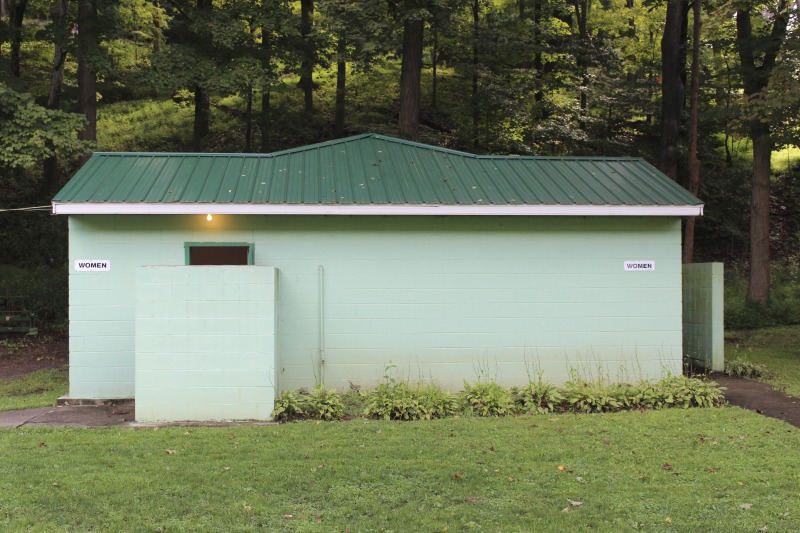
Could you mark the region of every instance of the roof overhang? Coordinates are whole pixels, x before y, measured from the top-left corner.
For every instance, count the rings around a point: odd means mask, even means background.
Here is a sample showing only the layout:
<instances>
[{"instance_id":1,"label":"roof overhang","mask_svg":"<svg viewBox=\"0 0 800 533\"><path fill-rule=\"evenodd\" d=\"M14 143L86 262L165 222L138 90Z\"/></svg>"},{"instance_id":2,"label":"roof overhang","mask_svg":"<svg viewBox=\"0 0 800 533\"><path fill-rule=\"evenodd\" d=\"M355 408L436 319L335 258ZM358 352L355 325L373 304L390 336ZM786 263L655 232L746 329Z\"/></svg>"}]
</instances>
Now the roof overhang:
<instances>
[{"instance_id":1,"label":"roof overhang","mask_svg":"<svg viewBox=\"0 0 800 533\"><path fill-rule=\"evenodd\" d=\"M70 203L53 201L51 213L71 215L88 214L111 215L156 215L221 214L252 215L361 215L384 216L597 216L656 216L663 217L702 216L704 205L650 205L646 206L630 205L493 205L391 204L265 204L205 203Z\"/></svg>"}]
</instances>

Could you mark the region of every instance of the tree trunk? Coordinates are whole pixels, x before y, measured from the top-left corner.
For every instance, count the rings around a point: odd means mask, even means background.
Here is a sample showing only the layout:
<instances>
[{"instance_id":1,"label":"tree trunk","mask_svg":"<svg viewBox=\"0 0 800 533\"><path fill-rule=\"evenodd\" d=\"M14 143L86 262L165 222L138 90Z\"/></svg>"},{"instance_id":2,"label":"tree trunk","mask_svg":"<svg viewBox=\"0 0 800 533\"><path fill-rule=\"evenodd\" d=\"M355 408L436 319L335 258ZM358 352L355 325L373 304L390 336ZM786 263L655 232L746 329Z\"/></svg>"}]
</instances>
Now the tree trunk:
<instances>
[{"instance_id":1,"label":"tree trunk","mask_svg":"<svg viewBox=\"0 0 800 533\"><path fill-rule=\"evenodd\" d=\"M10 56L10 69L13 77L20 78L21 60L20 54L21 50L23 23L28 0L18 0L11 3L9 13Z\"/></svg>"},{"instance_id":2,"label":"tree trunk","mask_svg":"<svg viewBox=\"0 0 800 533\"><path fill-rule=\"evenodd\" d=\"M203 147L203 142L210 132L210 101L207 93L205 89L199 86L195 86L194 91L194 117L193 140L193 149L198 152L202 151Z\"/></svg>"},{"instance_id":3,"label":"tree trunk","mask_svg":"<svg viewBox=\"0 0 800 533\"><path fill-rule=\"evenodd\" d=\"M267 80L262 90L261 103L261 153L268 153L270 149L271 127L271 116L270 85L272 82L272 66L271 62L272 54L272 29L270 25L270 2L263 2L263 22L261 30L262 38L262 47L261 64Z\"/></svg>"},{"instance_id":4,"label":"tree trunk","mask_svg":"<svg viewBox=\"0 0 800 533\"><path fill-rule=\"evenodd\" d=\"M59 109L61 98L64 74L64 65L67 54L66 43L61 39L57 38L54 47L54 54L50 89L46 106L49 109ZM57 156L53 155L44 161L41 194L42 198L47 199L55 192L60 183L59 165ZM55 5L53 18L61 17L68 12L68 0L59 0Z\"/></svg>"},{"instance_id":5,"label":"tree trunk","mask_svg":"<svg viewBox=\"0 0 800 533\"><path fill-rule=\"evenodd\" d=\"M769 202L770 194L771 158L773 144L770 138L768 128L761 135L753 139L753 163L750 240L750 272L747 296L747 302L765 304L769 302L770 286Z\"/></svg>"},{"instance_id":6,"label":"tree trunk","mask_svg":"<svg viewBox=\"0 0 800 533\"><path fill-rule=\"evenodd\" d=\"M701 0L693 0L693 36L691 78L690 107L689 134L689 164L690 182L689 191L696 196L699 190L700 182L700 162L698 156L699 91L700 81L700 55L701 23ZM692 263L694 258L694 238L696 217L689 217L686 224L684 240L683 263Z\"/></svg>"},{"instance_id":7,"label":"tree trunk","mask_svg":"<svg viewBox=\"0 0 800 533\"><path fill-rule=\"evenodd\" d=\"M93 0L79 0L78 5L78 69L77 73L78 83L78 111L86 117L86 123L84 129L78 133L79 139L94 142L96 141L97 108L96 87L96 73L93 58L97 51L99 45L97 31L97 6ZM81 165L88 160L90 153L86 152L81 158Z\"/></svg>"},{"instance_id":8,"label":"tree trunk","mask_svg":"<svg viewBox=\"0 0 800 533\"><path fill-rule=\"evenodd\" d=\"M749 132L753 145L753 168L750 231L750 272L748 290L746 300L751 303L765 304L769 303L770 285L769 207L771 168L771 156L774 145L771 137L769 124L757 116L749 122ZM753 35L750 9L746 6L738 10L736 18L737 30L737 43L740 59L744 91L749 101L755 100L768 85L771 74L787 33L788 17L786 0L780 0L769 39L762 43L757 42ZM761 56L760 65L756 60L756 56Z\"/></svg>"},{"instance_id":9,"label":"tree trunk","mask_svg":"<svg viewBox=\"0 0 800 533\"><path fill-rule=\"evenodd\" d=\"M686 43L684 29L688 13L687 0L669 0L667 4L666 22L661 42L662 58L662 103L661 146L659 166L660 170L673 180L678 181L678 156L680 141L680 126L685 94L685 73Z\"/></svg>"},{"instance_id":10,"label":"tree trunk","mask_svg":"<svg viewBox=\"0 0 800 533\"><path fill-rule=\"evenodd\" d=\"M337 69L335 103L334 135L338 138L344 136L346 103L346 64L345 60L346 50L346 42L344 37L339 36L337 44Z\"/></svg>"},{"instance_id":11,"label":"tree trunk","mask_svg":"<svg viewBox=\"0 0 800 533\"><path fill-rule=\"evenodd\" d=\"M193 144L193 149L198 152L202 151L204 141L210 132L210 102L208 93L206 89L199 85L194 86L194 105ZM204 16L203 12L210 12L212 8L212 0L197 0L198 17L202 18Z\"/></svg>"},{"instance_id":12,"label":"tree trunk","mask_svg":"<svg viewBox=\"0 0 800 533\"><path fill-rule=\"evenodd\" d=\"M245 153L252 153L253 119L252 109L253 105L253 86L247 86L246 109Z\"/></svg>"},{"instance_id":13,"label":"tree trunk","mask_svg":"<svg viewBox=\"0 0 800 533\"><path fill-rule=\"evenodd\" d=\"M314 112L313 90L314 90L313 74L315 51L313 42L311 40L312 22L312 18L314 7L314 0L301 0L301 22L302 56L300 70L300 78L299 85L304 94L304 109L306 113L310 114Z\"/></svg>"},{"instance_id":14,"label":"tree trunk","mask_svg":"<svg viewBox=\"0 0 800 533\"><path fill-rule=\"evenodd\" d=\"M472 6L473 28L472 72L471 97L472 113L472 127L473 147L478 149L479 143L479 119L480 113L478 97L478 88L479 44L480 0L473 0Z\"/></svg>"},{"instance_id":15,"label":"tree trunk","mask_svg":"<svg viewBox=\"0 0 800 533\"><path fill-rule=\"evenodd\" d=\"M401 137L411 140L417 140L419 136L420 104L420 97L421 91L420 87L422 63L424 20L406 20L404 24L401 73L398 129Z\"/></svg>"},{"instance_id":16,"label":"tree trunk","mask_svg":"<svg viewBox=\"0 0 800 533\"><path fill-rule=\"evenodd\" d=\"M438 30L434 26L433 35L433 39L431 55L432 65L432 70L431 105L433 109L437 109L438 70L438 57L439 53L438 46Z\"/></svg>"}]
</instances>

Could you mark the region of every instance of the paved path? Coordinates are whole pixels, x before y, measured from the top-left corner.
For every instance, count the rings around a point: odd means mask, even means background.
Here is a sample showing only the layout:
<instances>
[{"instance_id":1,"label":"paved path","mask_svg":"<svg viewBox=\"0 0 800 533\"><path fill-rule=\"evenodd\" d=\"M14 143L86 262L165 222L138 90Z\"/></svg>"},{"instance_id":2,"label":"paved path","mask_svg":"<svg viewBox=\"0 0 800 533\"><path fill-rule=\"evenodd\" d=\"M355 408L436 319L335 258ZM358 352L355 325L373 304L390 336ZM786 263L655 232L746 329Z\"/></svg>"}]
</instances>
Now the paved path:
<instances>
[{"instance_id":1,"label":"paved path","mask_svg":"<svg viewBox=\"0 0 800 533\"><path fill-rule=\"evenodd\" d=\"M727 388L724 395L730 404L750 410L769 417L780 419L796 427L800 427L800 398L793 397L779 392L775 390L767 384L747 379L732 377L720 374L715 374L710 377L721 386Z\"/></svg>"},{"instance_id":2,"label":"paved path","mask_svg":"<svg viewBox=\"0 0 800 533\"><path fill-rule=\"evenodd\" d=\"M14 411L0 412L0 427L41 426L88 427L104 427L126 425L131 425L134 419L134 406L58 406Z\"/></svg>"}]
</instances>

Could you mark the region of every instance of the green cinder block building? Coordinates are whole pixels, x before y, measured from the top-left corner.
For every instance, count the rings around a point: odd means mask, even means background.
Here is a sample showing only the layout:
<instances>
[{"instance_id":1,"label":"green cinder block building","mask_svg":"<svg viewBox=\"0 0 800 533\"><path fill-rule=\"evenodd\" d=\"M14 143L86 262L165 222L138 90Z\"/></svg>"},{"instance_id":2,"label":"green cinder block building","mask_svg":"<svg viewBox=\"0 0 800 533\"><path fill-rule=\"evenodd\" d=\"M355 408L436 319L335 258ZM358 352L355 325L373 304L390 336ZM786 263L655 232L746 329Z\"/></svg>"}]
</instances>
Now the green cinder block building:
<instances>
[{"instance_id":1,"label":"green cinder block building","mask_svg":"<svg viewBox=\"0 0 800 533\"><path fill-rule=\"evenodd\" d=\"M53 214L69 216L70 296L70 399L136 398L137 420L199 420L268 419L277 391L317 385L343 389L353 384L368 388L380 382L391 367L401 379L430 381L457 390L467 381L488 377L506 385L518 385L538 376L561 383L573 372L613 380L647 378L682 372L681 217L701 215L704 204L641 159L636 158L479 156L378 135L369 134L268 154L96 153L52 201Z\"/></svg>"}]
</instances>

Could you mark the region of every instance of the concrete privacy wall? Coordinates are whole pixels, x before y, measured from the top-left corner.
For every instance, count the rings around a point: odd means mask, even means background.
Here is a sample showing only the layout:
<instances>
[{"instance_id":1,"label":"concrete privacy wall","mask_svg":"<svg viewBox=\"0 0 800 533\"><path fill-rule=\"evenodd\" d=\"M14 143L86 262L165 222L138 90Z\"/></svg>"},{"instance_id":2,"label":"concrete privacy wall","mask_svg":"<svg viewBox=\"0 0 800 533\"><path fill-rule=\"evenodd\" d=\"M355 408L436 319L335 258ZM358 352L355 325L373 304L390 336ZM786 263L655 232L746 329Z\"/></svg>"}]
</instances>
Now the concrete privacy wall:
<instances>
[{"instance_id":1,"label":"concrete privacy wall","mask_svg":"<svg viewBox=\"0 0 800 533\"><path fill-rule=\"evenodd\" d=\"M722 263L699 263L683 265L683 343L685 358L695 366L714 371L724 371L724 267Z\"/></svg>"},{"instance_id":2,"label":"concrete privacy wall","mask_svg":"<svg viewBox=\"0 0 800 533\"><path fill-rule=\"evenodd\" d=\"M456 390L480 375L511 385L524 383L539 370L554 383L568 379L570 369L622 379L659 376L682 371L680 224L678 218L618 217L537 217L215 216L210 223L204 216L70 216L70 312L71 342L70 397L130 397L134 395L134 312L136 267L143 265L184 265L184 242L254 242L255 264L273 266L280 270L277 375L280 390L312 386L324 377L327 386L347 388L350 382L368 387L380 381L391 363L403 378L432 380ZM103 272L74 272L75 259L109 259L110 270ZM624 261L655 261L655 270L625 271Z\"/></svg>"},{"instance_id":3,"label":"concrete privacy wall","mask_svg":"<svg viewBox=\"0 0 800 533\"><path fill-rule=\"evenodd\" d=\"M276 273L274 268L251 266L187 266L165 267L139 267L136 272L135 337L135 392L137 421L232 420L266 420L271 417L275 395L275 317Z\"/></svg>"}]
</instances>

